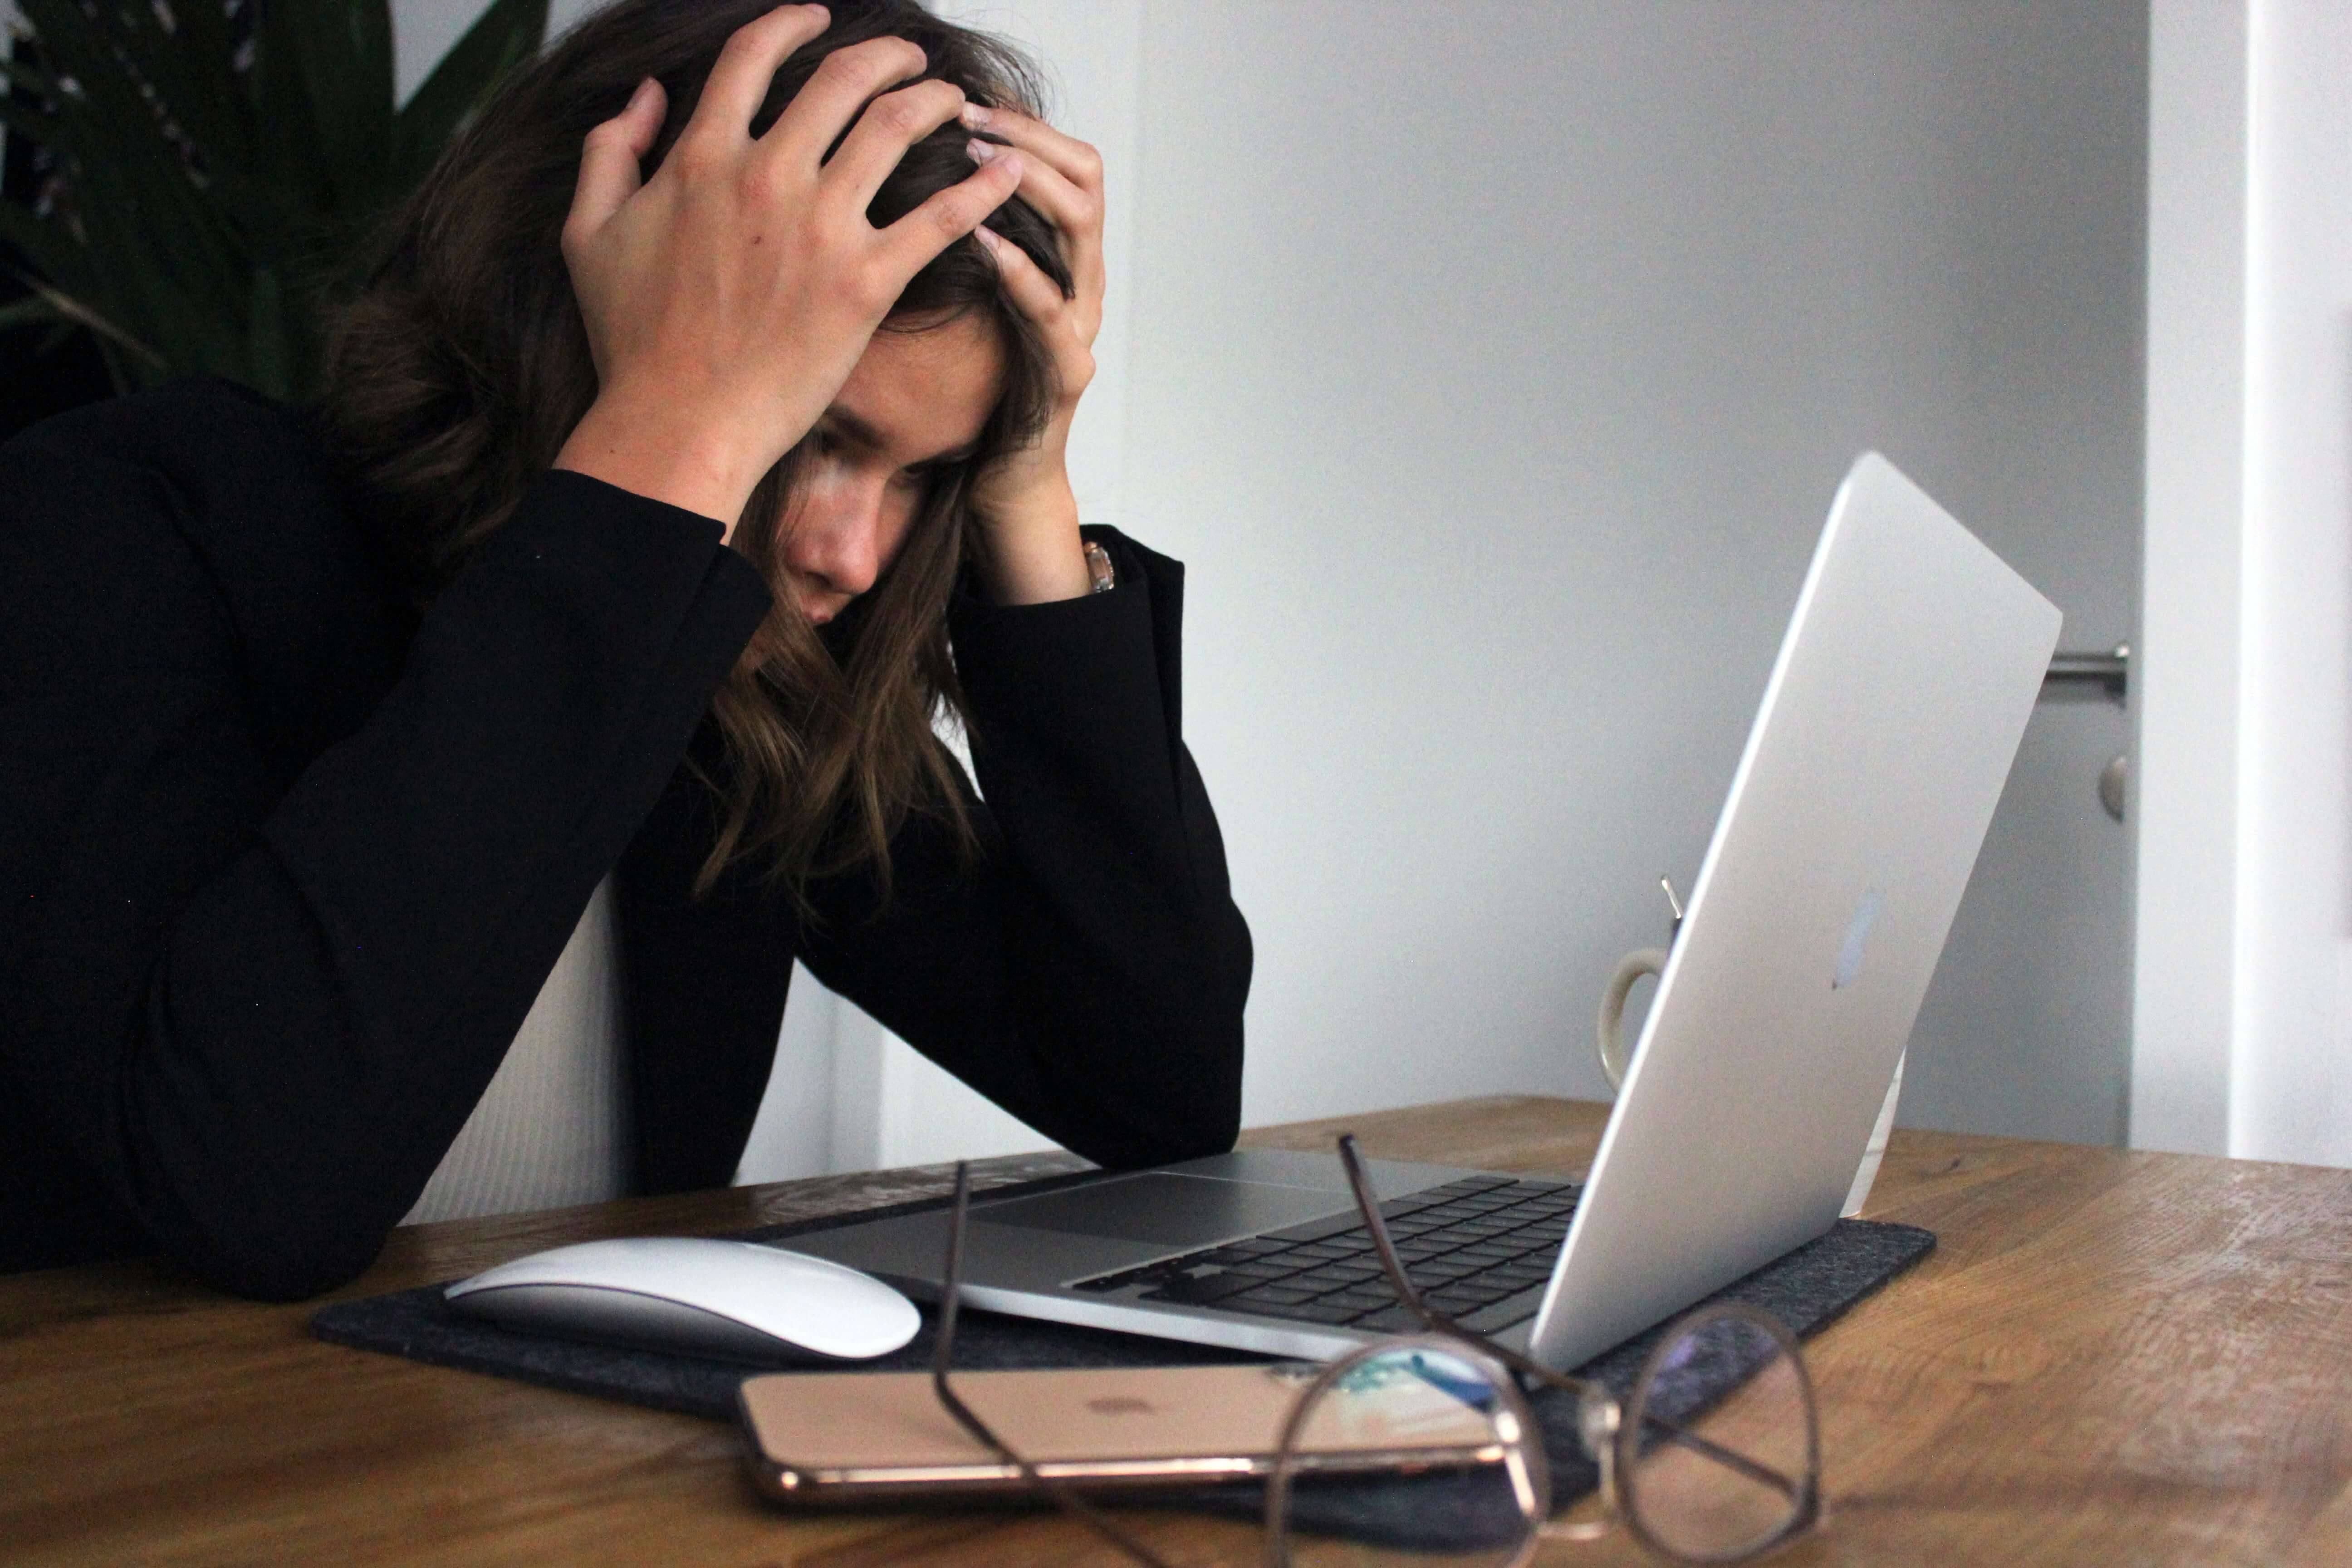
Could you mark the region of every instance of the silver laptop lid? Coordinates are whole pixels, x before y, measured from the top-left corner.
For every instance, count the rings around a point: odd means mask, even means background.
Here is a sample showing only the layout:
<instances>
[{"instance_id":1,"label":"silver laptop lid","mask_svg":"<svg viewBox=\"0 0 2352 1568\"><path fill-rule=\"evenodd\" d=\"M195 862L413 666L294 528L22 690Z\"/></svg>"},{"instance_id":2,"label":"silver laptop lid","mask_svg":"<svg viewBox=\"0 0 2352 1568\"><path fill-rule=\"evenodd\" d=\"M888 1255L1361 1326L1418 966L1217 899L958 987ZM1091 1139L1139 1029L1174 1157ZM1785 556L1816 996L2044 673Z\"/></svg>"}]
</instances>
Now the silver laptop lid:
<instances>
[{"instance_id":1,"label":"silver laptop lid","mask_svg":"<svg viewBox=\"0 0 2352 1568\"><path fill-rule=\"evenodd\" d=\"M1576 1364L1825 1231L1837 1217L1937 963L2059 636L2060 612L1888 462L1874 452L1859 458L1839 489L1530 1342L1534 1353L1554 1367Z\"/></svg>"}]
</instances>

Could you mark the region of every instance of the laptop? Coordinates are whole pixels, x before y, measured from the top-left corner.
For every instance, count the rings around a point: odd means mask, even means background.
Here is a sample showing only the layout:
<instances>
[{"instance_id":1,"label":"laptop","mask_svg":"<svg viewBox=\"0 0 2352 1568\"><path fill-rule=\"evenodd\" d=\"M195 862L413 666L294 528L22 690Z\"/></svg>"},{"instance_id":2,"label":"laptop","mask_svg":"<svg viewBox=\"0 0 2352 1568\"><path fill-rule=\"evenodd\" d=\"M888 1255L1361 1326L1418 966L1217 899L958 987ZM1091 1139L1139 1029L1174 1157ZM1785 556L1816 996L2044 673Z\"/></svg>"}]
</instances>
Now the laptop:
<instances>
[{"instance_id":1,"label":"laptop","mask_svg":"<svg viewBox=\"0 0 2352 1568\"><path fill-rule=\"evenodd\" d=\"M2007 776L2059 633L2060 612L1883 458L1862 456L1839 488L1612 1112L1585 1184L1408 1163L1370 1163L1384 1216L1417 1283L1439 1310L1559 1370L1574 1366L1824 1233L1839 1218ZM971 1205L964 1299L981 1310L1289 1356L1324 1359L1411 1323L1384 1284L1335 1154L1245 1150ZM793 1244L936 1300L948 1219L928 1212L796 1237Z\"/></svg>"}]
</instances>

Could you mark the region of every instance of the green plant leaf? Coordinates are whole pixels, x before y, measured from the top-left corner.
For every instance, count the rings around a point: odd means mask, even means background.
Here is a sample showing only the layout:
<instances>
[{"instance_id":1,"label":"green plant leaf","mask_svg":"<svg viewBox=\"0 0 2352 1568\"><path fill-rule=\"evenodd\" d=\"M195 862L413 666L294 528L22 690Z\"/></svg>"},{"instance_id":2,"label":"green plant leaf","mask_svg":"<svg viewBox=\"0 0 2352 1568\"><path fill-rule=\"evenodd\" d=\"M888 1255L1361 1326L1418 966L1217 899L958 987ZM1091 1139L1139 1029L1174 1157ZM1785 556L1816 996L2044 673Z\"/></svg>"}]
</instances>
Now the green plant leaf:
<instances>
[{"instance_id":1,"label":"green plant leaf","mask_svg":"<svg viewBox=\"0 0 2352 1568\"><path fill-rule=\"evenodd\" d=\"M64 319L51 300L36 294L0 306L0 333L36 324L56 322Z\"/></svg>"},{"instance_id":2,"label":"green plant leaf","mask_svg":"<svg viewBox=\"0 0 2352 1568\"><path fill-rule=\"evenodd\" d=\"M117 39L134 70L152 87L168 114L199 151L205 166L236 163L249 156L253 131L248 103L227 76L235 50L221 0L175 0L164 10L133 4L121 11ZM167 14L173 20L168 29L162 19Z\"/></svg>"},{"instance_id":3,"label":"green plant leaf","mask_svg":"<svg viewBox=\"0 0 2352 1568\"><path fill-rule=\"evenodd\" d=\"M87 12L70 0L24 0L22 10L36 29L36 40L51 76L72 79L79 90L57 93L53 132L45 140L68 165L74 205L93 258L120 258L123 263L152 250L161 236L178 236L173 273L179 287L209 296L218 308L241 309L246 285L233 243L217 220L207 222L209 205L190 176L182 149L165 137L163 117L121 38L134 25L121 9L100 5ZM169 315L149 318L132 307L132 292L109 285L101 304L131 331L152 342L168 342ZM109 279L136 268L120 265L103 269Z\"/></svg>"},{"instance_id":4,"label":"green plant leaf","mask_svg":"<svg viewBox=\"0 0 2352 1568\"><path fill-rule=\"evenodd\" d=\"M257 68L292 76L279 85L280 93L301 100L318 141L298 152L307 153L325 208L373 206L378 201L394 154L393 62L387 0L303 0L301 4L268 5L261 16Z\"/></svg>"},{"instance_id":5,"label":"green plant leaf","mask_svg":"<svg viewBox=\"0 0 2352 1568\"><path fill-rule=\"evenodd\" d=\"M0 238L16 248L34 269L54 283L69 290L88 288L91 269L82 247L68 236L38 219L28 210L12 204L0 203Z\"/></svg>"},{"instance_id":6,"label":"green plant leaf","mask_svg":"<svg viewBox=\"0 0 2352 1568\"><path fill-rule=\"evenodd\" d=\"M56 156L65 213L44 220L21 203L0 200L0 236L40 278L50 317L92 331L119 388L207 369L286 397L316 390L324 309L355 279L362 237L411 190L487 92L533 52L545 30L546 0L495 0L402 110L394 110L388 0L258 0L251 68L242 70L221 0L18 0L38 60L0 61L13 93L0 99L0 126L36 141Z\"/></svg>"},{"instance_id":7,"label":"green plant leaf","mask_svg":"<svg viewBox=\"0 0 2352 1568\"><path fill-rule=\"evenodd\" d=\"M249 384L266 394L285 400L297 393L284 295L276 273L265 265L254 269L252 300L247 313L247 340Z\"/></svg>"},{"instance_id":8,"label":"green plant leaf","mask_svg":"<svg viewBox=\"0 0 2352 1568\"><path fill-rule=\"evenodd\" d=\"M548 0L493 0L465 35L446 53L398 113L398 177L404 188L421 180L457 131L510 70L534 58L545 40Z\"/></svg>"},{"instance_id":9,"label":"green plant leaf","mask_svg":"<svg viewBox=\"0 0 2352 1568\"><path fill-rule=\"evenodd\" d=\"M16 92L0 95L0 125L12 136L20 136L30 142L47 147L55 147L61 136L57 117L42 111Z\"/></svg>"},{"instance_id":10,"label":"green plant leaf","mask_svg":"<svg viewBox=\"0 0 2352 1568\"><path fill-rule=\"evenodd\" d=\"M13 92L27 94L44 99L57 96L59 90L47 73L34 68L14 58L0 55L0 79L5 79Z\"/></svg>"},{"instance_id":11,"label":"green plant leaf","mask_svg":"<svg viewBox=\"0 0 2352 1568\"><path fill-rule=\"evenodd\" d=\"M160 369L164 362L150 348L126 334L119 325L81 300L69 296L44 282L20 274L18 279L34 291L29 300L15 302L9 309L21 305L39 304L48 317L68 321L91 331L110 353L123 352Z\"/></svg>"}]
</instances>

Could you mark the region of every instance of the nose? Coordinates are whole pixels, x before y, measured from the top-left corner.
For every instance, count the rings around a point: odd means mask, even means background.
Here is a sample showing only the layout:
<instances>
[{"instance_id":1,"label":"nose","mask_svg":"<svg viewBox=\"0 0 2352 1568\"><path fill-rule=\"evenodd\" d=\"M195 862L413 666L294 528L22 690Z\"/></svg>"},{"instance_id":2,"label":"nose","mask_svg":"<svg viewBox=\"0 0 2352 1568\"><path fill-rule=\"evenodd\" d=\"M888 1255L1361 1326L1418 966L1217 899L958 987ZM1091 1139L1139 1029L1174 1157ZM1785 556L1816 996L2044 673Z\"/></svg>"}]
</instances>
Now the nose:
<instances>
[{"instance_id":1,"label":"nose","mask_svg":"<svg viewBox=\"0 0 2352 1568\"><path fill-rule=\"evenodd\" d=\"M845 600L868 591L877 578L883 563L881 536L883 481L836 472L809 486L801 498L785 548L786 563L793 573L813 581L823 592Z\"/></svg>"}]
</instances>

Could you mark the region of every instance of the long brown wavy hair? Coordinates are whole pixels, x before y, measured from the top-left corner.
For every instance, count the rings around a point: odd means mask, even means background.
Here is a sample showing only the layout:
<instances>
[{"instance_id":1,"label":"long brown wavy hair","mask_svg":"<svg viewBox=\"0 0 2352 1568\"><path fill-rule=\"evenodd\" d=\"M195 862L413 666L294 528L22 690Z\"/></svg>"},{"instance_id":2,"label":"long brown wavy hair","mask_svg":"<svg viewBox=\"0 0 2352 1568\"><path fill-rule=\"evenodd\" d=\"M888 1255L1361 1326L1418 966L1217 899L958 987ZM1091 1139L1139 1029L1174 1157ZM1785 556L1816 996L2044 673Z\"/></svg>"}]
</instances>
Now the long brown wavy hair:
<instances>
[{"instance_id":1,"label":"long brown wavy hair","mask_svg":"<svg viewBox=\"0 0 2352 1568\"><path fill-rule=\"evenodd\" d=\"M598 391L588 343L558 244L588 130L618 113L643 78L656 78L668 94L667 118L645 165L648 178L686 125L724 41L773 0L625 0L592 16L501 89L387 228L369 280L332 335L321 423L360 499L424 598L439 590L509 517L530 479L548 468ZM964 717L946 631L946 608L969 547L971 476L999 455L1035 437L1056 394L1050 362L1032 326L1003 292L993 261L968 237L923 268L903 293L883 330L920 331L973 314L992 323L1003 350L1004 387L971 461L933 478L897 560L822 635L795 606L781 574L781 545L800 454L789 454L759 484L731 539L775 590L775 606L711 702L724 759L704 776L719 801L718 837L698 884L706 890L729 861L751 858L800 899L804 880L872 860L887 888L889 838L910 810L940 813L970 842L956 764L935 736L933 720ZM752 132L763 131L833 49L887 34L917 42L929 59L925 77L951 80L977 103L1038 111L1035 69L1001 41L935 19L908 0L831 0L832 26L780 68ZM973 173L963 128L952 121L913 147L875 197L868 216L883 226ZM1021 247L1069 295L1073 286L1049 223L1016 196L990 217L989 227Z\"/></svg>"}]
</instances>

